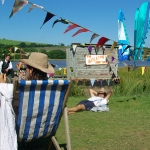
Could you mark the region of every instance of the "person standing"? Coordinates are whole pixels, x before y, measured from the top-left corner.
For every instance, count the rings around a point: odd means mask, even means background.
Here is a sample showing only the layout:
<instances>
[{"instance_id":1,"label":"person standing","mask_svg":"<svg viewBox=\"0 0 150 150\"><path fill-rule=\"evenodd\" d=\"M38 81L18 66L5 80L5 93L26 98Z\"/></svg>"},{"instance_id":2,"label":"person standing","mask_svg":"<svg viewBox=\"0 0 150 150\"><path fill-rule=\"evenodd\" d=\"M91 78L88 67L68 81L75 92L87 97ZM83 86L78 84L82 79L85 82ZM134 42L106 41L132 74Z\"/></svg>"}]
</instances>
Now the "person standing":
<instances>
[{"instance_id":1,"label":"person standing","mask_svg":"<svg viewBox=\"0 0 150 150\"><path fill-rule=\"evenodd\" d=\"M10 55L8 54L6 54L4 60L3 59L0 63L0 73L6 74L6 76L11 75L11 78L14 78L14 72L12 64L10 60Z\"/></svg>"}]
</instances>

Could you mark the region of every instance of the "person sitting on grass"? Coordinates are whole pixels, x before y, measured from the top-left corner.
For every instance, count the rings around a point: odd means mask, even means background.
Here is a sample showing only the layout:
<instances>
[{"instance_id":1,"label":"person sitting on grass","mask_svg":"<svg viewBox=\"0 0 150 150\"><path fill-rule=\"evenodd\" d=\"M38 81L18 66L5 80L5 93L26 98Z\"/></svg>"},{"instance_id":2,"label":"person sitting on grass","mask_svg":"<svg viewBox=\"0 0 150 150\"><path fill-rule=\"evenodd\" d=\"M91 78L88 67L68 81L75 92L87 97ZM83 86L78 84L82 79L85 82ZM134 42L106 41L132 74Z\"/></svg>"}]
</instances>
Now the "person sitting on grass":
<instances>
[{"instance_id":1,"label":"person sitting on grass","mask_svg":"<svg viewBox=\"0 0 150 150\"><path fill-rule=\"evenodd\" d=\"M89 111L94 107L98 107L108 104L109 100L108 100L112 94L112 91L110 91L106 93L105 89L103 88L101 88L100 91L97 92L91 89L90 90L90 95L91 97L87 100L80 101L77 105L77 106L70 108L68 108L68 114L73 114L79 111L85 111L83 110Z\"/></svg>"}]
</instances>

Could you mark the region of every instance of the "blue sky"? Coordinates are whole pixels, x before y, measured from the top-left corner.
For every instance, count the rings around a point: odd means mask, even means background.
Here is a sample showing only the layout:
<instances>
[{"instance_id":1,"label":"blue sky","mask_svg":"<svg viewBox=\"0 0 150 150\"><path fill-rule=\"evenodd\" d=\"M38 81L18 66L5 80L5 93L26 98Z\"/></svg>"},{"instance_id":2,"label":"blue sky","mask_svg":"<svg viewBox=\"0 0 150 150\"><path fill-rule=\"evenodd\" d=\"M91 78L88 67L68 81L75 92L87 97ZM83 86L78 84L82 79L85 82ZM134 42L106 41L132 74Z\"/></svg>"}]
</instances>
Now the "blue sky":
<instances>
[{"instance_id":1,"label":"blue sky","mask_svg":"<svg viewBox=\"0 0 150 150\"><path fill-rule=\"evenodd\" d=\"M89 43L92 34L91 32L87 32L79 34L73 38L72 36L79 28L74 29L64 34L63 33L68 26L64 24L60 23L55 24L54 28L52 28L53 22L60 17L69 20L98 34L106 37L113 40L118 40L118 13L121 8L124 12L126 18L125 23L129 39L131 45L133 45L134 37L134 17L136 9L141 6L142 3L146 1L142 0L30 0L30 2L44 7L44 9L56 15L49 21L40 29L41 26L46 16L46 12L38 8L33 9L30 13L27 13L28 9L32 5L28 4L21 10L9 19L10 14L15 0L5 0L4 5L0 4L0 38L4 38L14 40L24 41L45 43L49 44L53 44L64 43L65 45L69 45L72 43ZM148 32L145 46L150 47L150 35ZM97 37L92 43L96 44L100 37ZM112 44L112 41L109 41L108 44Z\"/></svg>"}]
</instances>

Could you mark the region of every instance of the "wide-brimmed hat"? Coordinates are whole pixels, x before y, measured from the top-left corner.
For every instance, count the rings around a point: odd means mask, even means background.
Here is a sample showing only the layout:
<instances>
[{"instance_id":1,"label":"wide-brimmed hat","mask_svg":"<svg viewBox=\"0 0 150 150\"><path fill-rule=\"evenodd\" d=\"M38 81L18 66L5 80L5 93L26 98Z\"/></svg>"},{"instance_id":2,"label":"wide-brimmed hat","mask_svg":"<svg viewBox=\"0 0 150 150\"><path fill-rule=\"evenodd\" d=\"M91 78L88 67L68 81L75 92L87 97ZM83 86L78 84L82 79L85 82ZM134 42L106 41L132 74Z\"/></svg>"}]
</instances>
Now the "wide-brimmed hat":
<instances>
[{"instance_id":1,"label":"wide-brimmed hat","mask_svg":"<svg viewBox=\"0 0 150 150\"><path fill-rule=\"evenodd\" d=\"M103 93L101 94L106 94L107 93L105 89L103 88L102 88L96 93L100 94Z\"/></svg>"},{"instance_id":2,"label":"wide-brimmed hat","mask_svg":"<svg viewBox=\"0 0 150 150\"><path fill-rule=\"evenodd\" d=\"M54 68L49 64L47 55L42 53L36 52L32 52L30 56L29 55L29 59L21 59L22 62L30 66L40 70L46 73L54 73Z\"/></svg>"}]
</instances>

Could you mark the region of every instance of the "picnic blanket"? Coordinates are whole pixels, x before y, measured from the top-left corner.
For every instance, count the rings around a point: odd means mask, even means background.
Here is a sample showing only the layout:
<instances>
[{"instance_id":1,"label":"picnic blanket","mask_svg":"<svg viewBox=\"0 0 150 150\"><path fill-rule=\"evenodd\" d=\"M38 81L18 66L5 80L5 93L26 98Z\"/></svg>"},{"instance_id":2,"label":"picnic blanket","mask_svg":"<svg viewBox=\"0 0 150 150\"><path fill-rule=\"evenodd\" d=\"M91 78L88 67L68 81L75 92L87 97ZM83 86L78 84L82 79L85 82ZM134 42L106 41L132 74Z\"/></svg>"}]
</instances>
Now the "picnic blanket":
<instances>
[{"instance_id":1,"label":"picnic blanket","mask_svg":"<svg viewBox=\"0 0 150 150\"><path fill-rule=\"evenodd\" d=\"M0 84L0 150L17 150L17 136L15 128L15 114L12 107L13 91L13 84L1 83Z\"/></svg>"}]
</instances>

